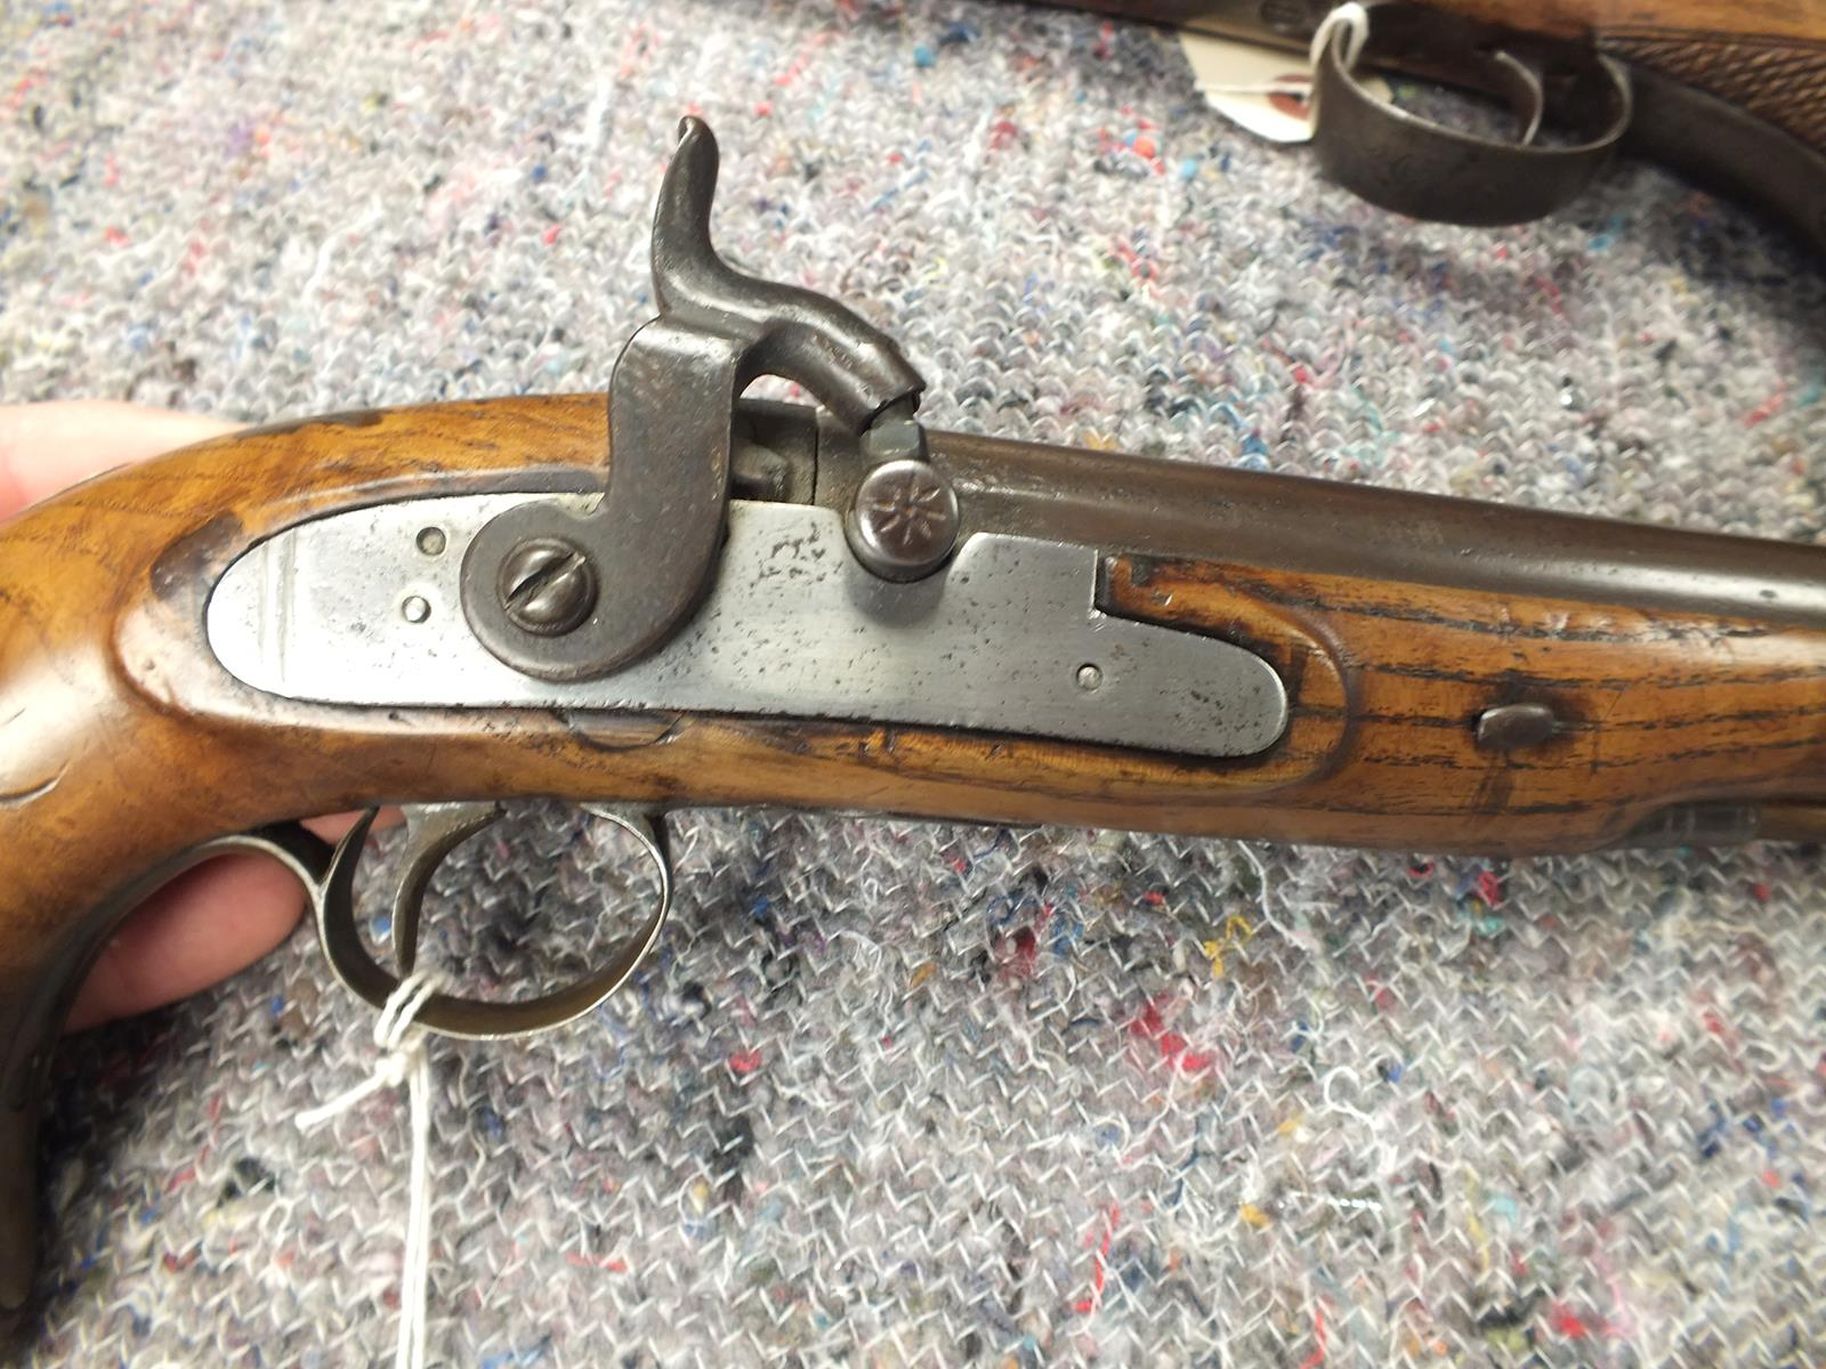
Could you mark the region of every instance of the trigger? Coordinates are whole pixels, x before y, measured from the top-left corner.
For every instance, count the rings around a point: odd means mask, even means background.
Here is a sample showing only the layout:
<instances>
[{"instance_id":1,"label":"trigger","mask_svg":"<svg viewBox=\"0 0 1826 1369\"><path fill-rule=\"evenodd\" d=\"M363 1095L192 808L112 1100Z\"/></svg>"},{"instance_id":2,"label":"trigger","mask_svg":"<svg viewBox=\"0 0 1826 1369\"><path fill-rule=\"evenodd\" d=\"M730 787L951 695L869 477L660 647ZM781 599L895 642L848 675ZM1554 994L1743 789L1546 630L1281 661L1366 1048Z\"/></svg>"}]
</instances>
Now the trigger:
<instances>
[{"instance_id":1,"label":"trigger","mask_svg":"<svg viewBox=\"0 0 1826 1369\"><path fill-rule=\"evenodd\" d=\"M392 925L400 978L410 975L415 968L423 900L435 871L455 847L500 819L503 810L497 802L455 802L407 806L404 810L407 827L404 871L393 901Z\"/></svg>"},{"instance_id":2,"label":"trigger","mask_svg":"<svg viewBox=\"0 0 1826 1369\"><path fill-rule=\"evenodd\" d=\"M407 829L402 871L391 903L398 974L383 968L370 953L357 928L354 891L355 872L378 810L365 812L338 845L315 899L319 937L334 974L353 992L376 1009L383 1009L402 980L415 970L423 901L435 870L459 844L502 818L502 806L493 800L405 806ZM626 980L656 941L669 911L672 890L670 861L663 829L649 813L585 804L590 815L616 824L636 839L653 869L658 890L644 922L611 949L606 965L563 988L534 998L510 1001L486 1001L434 993L415 1014L415 1024L431 1032L473 1039L491 1039L539 1032L571 1022L594 1009Z\"/></svg>"},{"instance_id":3,"label":"trigger","mask_svg":"<svg viewBox=\"0 0 1826 1369\"><path fill-rule=\"evenodd\" d=\"M379 809L367 810L338 843L316 902L318 937L333 970L347 987L377 1008L383 1007L394 987L415 970L423 900L436 869L455 847L502 816L497 802L454 802L401 806L407 828L401 878L392 900L392 937L397 959L397 976L391 976L374 961L363 944L356 924L354 878Z\"/></svg>"}]
</instances>

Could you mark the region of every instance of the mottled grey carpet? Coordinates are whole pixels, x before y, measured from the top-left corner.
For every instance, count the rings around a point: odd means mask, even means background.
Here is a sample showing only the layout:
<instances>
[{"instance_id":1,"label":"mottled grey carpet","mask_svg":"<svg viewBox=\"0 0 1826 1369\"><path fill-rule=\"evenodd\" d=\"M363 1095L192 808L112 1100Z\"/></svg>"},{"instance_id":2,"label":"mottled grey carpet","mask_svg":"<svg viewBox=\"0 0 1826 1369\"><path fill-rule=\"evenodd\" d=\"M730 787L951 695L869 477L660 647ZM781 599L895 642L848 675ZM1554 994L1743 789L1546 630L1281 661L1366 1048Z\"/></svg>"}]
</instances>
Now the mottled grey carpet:
<instances>
[{"instance_id":1,"label":"mottled grey carpet","mask_svg":"<svg viewBox=\"0 0 1826 1369\"><path fill-rule=\"evenodd\" d=\"M451 1365L612 1364L1796 1365L1826 1360L1826 1250L1812 1191L1826 1176L1821 853L1772 847L1503 862L726 811L679 816L680 905L648 972L580 1028L518 1045L438 1045L430 1345ZM1263 147L1202 108L1172 38L1087 17L952 0L268 4L29 1L0 17L0 397L127 396L252 419L436 398L601 387L622 338L649 313L645 215L680 112L703 112L725 144L717 236L749 268L841 295L901 338L930 381L935 424L1816 542L1826 540L1821 274L1748 215L1634 164L1548 223L1496 233L1403 223L1318 182L1304 154ZM370 1022L302 933L264 964L191 1004L69 1043L50 1115L40 1364L366 1365L392 1353L407 1141L404 1100L382 1096L308 1137L287 1120L367 1071ZM440 882L433 925L502 968L525 926L553 966L598 940L623 849L570 812L532 807L462 854Z\"/></svg>"}]
</instances>

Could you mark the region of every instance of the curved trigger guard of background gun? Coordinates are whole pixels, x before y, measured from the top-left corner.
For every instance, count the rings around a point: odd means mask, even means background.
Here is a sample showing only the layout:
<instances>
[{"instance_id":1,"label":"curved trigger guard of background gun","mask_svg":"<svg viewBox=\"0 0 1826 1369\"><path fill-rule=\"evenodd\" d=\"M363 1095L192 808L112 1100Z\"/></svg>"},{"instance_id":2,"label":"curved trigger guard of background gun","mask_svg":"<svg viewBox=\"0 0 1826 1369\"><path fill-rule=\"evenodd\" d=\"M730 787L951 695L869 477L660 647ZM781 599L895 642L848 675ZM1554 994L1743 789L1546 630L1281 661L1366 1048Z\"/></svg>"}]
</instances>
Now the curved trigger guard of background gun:
<instances>
[{"instance_id":1,"label":"curved trigger guard of background gun","mask_svg":"<svg viewBox=\"0 0 1826 1369\"><path fill-rule=\"evenodd\" d=\"M1343 24L1333 27L1314 58L1313 146L1324 175L1371 203L1415 218L1471 226L1499 226L1543 218L1578 196L1606 164L1628 130L1634 109L1629 76L1618 64L1587 46L1502 32L1483 23L1398 1L1368 6L1368 39L1355 46ZM1451 128L1379 100L1355 79L1353 57L1372 66L1386 64L1456 87L1482 92L1507 103L1515 113L1520 137L1512 142ZM1533 140L1543 122L1567 130L1571 142L1544 147Z\"/></svg>"},{"instance_id":2,"label":"curved trigger guard of background gun","mask_svg":"<svg viewBox=\"0 0 1826 1369\"><path fill-rule=\"evenodd\" d=\"M393 937L398 950L399 974L392 974L375 960L357 932L353 879L378 809L367 811L337 846L314 899L319 938L333 972L345 986L376 1009L384 1008L391 994L415 966L422 902L436 869L457 845L501 819L502 807L496 802L458 802L408 806L404 868L392 899ZM669 852L663 826L646 814L597 805L582 805L586 813L618 825L635 838L654 869L657 887L650 915L632 934L617 943L603 969L552 993L517 1001L485 1001L435 993L414 1016L415 1024L435 1033L467 1039L494 1039L531 1034L562 1026L587 1015L621 986L655 943L669 913L673 887Z\"/></svg>"}]
</instances>

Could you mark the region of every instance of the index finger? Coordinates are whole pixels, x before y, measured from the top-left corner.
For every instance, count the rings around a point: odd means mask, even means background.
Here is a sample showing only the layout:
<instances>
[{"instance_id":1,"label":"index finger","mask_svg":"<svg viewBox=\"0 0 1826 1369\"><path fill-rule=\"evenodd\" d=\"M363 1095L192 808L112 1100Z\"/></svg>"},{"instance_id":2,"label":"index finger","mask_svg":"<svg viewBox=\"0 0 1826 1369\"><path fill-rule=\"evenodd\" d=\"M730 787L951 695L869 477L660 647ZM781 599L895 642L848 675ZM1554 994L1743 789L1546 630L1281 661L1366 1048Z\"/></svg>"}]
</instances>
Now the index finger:
<instances>
[{"instance_id":1,"label":"index finger","mask_svg":"<svg viewBox=\"0 0 1826 1369\"><path fill-rule=\"evenodd\" d=\"M237 426L211 417L149 408L117 401L79 400L0 407L0 520L99 472L231 432Z\"/></svg>"}]
</instances>

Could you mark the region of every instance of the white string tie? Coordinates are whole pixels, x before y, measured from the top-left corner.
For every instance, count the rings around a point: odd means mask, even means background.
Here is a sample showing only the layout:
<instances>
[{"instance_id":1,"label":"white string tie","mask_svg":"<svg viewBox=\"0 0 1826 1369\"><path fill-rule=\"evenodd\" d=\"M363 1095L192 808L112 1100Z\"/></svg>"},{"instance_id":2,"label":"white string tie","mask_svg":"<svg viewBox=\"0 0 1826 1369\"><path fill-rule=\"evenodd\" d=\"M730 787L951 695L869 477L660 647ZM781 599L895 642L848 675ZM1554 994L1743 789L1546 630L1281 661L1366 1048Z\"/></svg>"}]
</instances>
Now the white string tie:
<instances>
[{"instance_id":1,"label":"white string tie","mask_svg":"<svg viewBox=\"0 0 1826 1369\"><path fill-rule=\"evenodd\" d=\"M1320 61L1334 35L1342 29L1346 35L1343 65L1345 72L1353 72L1358 65L1369 36L1370 17L1367 8L1356 0L1347 0L1332 9L1315 31L1309 47L1309 74L1297 77L1287 77L1267 82L1199 84L1203 94L1242 94L1283 95L1304 99L1310 95Z\"/></svg>"},{"instance_id":2,"label":"white string tie","mask_svg":"<svg viewBox=\"0 0 1826 1369\"><path fill-rule=\"evenodd\" d=\"M427 1032L414 1021L425 1005L443 986L443 977L432 971L417 971L400 982L376 1019L373 1038L383 1055L367 1078L320 1106L296 1113L295 1123L306 1132L351 1109L382 1089L408 1088L412 1147L408 1182L409 1200L399 1298L400 1308L396 1369L422 1369L426 1362L426 1331L430 1208L429 1147L431 1124L429 1064L425 1047Z\"/></svg>"},{"instance_id":3,"label":"white string tie","mask_svg":"<svg viewBox=\"0 0 1826 1369\"><path fill-rule=\"evenodd\" d=\"M1370 32L1370 16L1365 6L1355 0L1347 0L1330 11L1315 32L1309 51L1309 63L1315 74L1322 57L1336 32L1342 29L1346 32L1346 42L1342 65L1346 72L1354 71L1360 60Z\"/></svg>"}]
</instances>

